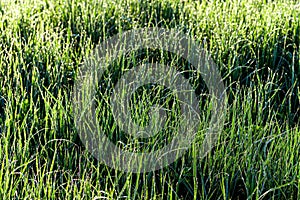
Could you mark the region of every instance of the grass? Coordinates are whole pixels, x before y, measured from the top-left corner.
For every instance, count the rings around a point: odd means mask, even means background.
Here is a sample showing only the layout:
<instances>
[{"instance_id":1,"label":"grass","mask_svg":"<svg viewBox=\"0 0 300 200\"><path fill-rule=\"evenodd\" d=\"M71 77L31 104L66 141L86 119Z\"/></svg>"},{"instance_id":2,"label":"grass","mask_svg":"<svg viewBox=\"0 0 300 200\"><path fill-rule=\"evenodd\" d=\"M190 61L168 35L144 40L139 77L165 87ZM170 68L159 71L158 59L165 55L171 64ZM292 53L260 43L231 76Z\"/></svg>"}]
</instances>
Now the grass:
<instances>
[{"instance_id":1,"label":"grass","mask_svg":"<svg viewBox=\"0 0 300 200\"><path fill-rule=\"evenodd\" d=\"M300 95L299 73L300 5L295 1L286 1L282 0L266 1L227 0L203 1L155 0L151 1L125 0L116 1L76 0L25 0L11 1L5 0L0 2L0 163L0 198L5 199L209 199L296 199L300 197L300 175L299 154L300 148L299 111ZM216 146L204 159L199 159L198 151L202 142L195 141L185 155L169 166L154 172L144 173L128 173L112 169L97 161L85 148L79 138L75 125L71 98L73 86L84 60L98 43L113 35L129 30L143 27L154 27L177 28L194 38L201 44L205 40L205 48L209 50L217 65L227 86L229 102L225 126ZM112 119L101 121L107 125L112 141L129 142L115 128ZM157 52L152 50L143 56L129 55L130 59L139 57L140 61L157 58ZM207 124L209 105L203 101L203 131ZM197 88L198 93L206 90L199 78ZM110 69L115 70L118 65L124 70L127 66L120 64L124 59ZM99 109L100 116L109 116L104 109ZM170 60L167 54L162 56L162 62ZM109 92L108 88L98 92ZM103 101L100 94L99 103ZM183 66L188 64L179 62Z\"/></svg>"}]
</instances>

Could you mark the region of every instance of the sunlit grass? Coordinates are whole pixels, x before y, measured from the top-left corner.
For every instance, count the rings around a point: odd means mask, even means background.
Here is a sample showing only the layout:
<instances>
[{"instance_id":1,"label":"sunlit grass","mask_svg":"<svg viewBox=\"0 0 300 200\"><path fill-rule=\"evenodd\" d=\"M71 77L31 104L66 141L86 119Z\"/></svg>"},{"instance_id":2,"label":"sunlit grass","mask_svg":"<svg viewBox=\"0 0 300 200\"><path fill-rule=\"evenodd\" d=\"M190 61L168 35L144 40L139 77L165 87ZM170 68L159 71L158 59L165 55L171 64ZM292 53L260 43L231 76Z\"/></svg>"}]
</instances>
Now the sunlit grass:
<instances>
[{"instance_id":1,"label":"sunlit grass","mask_svg":"<svg viewBox=\"0 0 300 200\"><path fill-rule=\"evenodd\" d=\"M300 197L300 176L299 153L300 149L299 110L300 96L299 71L300 9L298 1L188 1L170 0L140 1L136 0L106 1L86 0L10 1L4 0L0 4L0 199L106 199L273 199L296 199ZM89 55L95 46L110 36L129 30L143 27L155 27L176 28L191 36L209 51L217 64L226 84L229 103L225 126L217 144L210 154L202 160L198 159L202 136L209 121L206 113L210 109L207 102L200 102L203 118L198 137L184 157L167 167L151 173L135 174L114 170L98 162L85 148L79 138L74 122L72 103L72 89L85 57ZM101 123L107 123L107 131L120 146L134 150L140 147L136 142L130 147L130 141L117 132L112 119L103 119ZM148 118L137 114L136 116L143 124ZM109 116L104 109L99 109L99 116ZM198 93L204 88L201 82ZM160 62L168 62L167 56ZM110 92L105 88L98 92ZM99 97L99 103L107 97ZM132 60L137 54L130 54Z\"/></svg>"}]
</instances>

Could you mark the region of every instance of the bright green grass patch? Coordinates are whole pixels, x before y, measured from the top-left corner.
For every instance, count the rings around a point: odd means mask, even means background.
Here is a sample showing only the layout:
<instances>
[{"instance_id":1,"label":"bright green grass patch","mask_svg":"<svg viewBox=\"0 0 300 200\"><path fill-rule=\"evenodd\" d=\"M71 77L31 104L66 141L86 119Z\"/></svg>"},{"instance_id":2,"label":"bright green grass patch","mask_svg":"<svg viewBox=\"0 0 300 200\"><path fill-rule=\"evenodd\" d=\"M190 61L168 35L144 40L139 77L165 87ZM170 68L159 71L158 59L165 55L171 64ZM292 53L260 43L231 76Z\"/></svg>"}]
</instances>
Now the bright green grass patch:
<instances>
[{"instance_id":1,"label":"bright green grass patch","mask_svg":"<svg viewBox=\"0 0 300 200\"><path fill-rule=\"evenodd\" d=\"M50 0L46 1L36 0L11 1L5 0L0 2L0 197L4 199L42 198L49 199L94 199L101 198L118 199L238 199L296 199L300 197L300 175L299 154L300 148L299 111L300 95L299 73L300 5L294 1L187 1L142 1ZM176 28L190 35L202 45L203 40L218 65L227 87L229 106L225 127L215 148L204 160L198 160L198 153L201 143L196 141L184 157L167 167L152 173L134 174L113 170L98 162L86 151L79 139L74 123L71 99L72 89L84 57L100 42L113 35L129 30L143 27L155 27ZM208 116L204 114L203 131L208 122ZM203 110L209 109L208 104L203 104Z\"/></svg>"}]
</instances>

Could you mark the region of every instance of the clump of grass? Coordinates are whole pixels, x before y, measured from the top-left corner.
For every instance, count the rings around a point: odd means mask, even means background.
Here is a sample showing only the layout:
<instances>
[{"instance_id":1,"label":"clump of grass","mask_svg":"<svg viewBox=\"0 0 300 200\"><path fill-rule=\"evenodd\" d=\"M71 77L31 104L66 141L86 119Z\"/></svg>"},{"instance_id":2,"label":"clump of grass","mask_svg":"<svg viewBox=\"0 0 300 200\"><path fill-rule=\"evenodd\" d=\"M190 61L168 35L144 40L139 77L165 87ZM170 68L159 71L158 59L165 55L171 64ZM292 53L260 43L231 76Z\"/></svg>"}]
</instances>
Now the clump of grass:
<instances>
[{"instance_id":1,"label":"clump of grass","mask_svg":"<svg viewBox=\"0 0 300 200\"><path fill-rule=\"evenodd\" d=\"M139 1L135 0L105 1L84 0L12 1L5 0L0 3L0 169L0 197L4 199L24 198L35 199L53 199L57 198L70 199L79 198L97 199L101 198L116 199L260 199L294 199L300 197L299 167L300 133L299 128L300 78L299 43L299 3L288 1L191 1L167 0ZM84 60L98 43L115 34L140 27L160 27L180 29L194 38L201 44L205 40L205 46L210 52L218 65L226 84L229 97L229 105L225 127L216 146L208 156L200 161L198 152L201 146L201 134L205 132L199 130L199 137L184 156L169 166L154 172L141 174L127 173L109 168L92 157L80 141L74 122L72 103L72 90L79 70ZM113 141L131 142L117 134L111 136ZM114 130L113 119L104 122L112 134ZM203 112L202 130L208 125L209 117ZM209 109L209 105L202 102L201 109L205 111ZM170 62L170 58L164 55L160 62ZM200 82L199 93L205 91L205 86ZM107 114L105 109L101 111L99 116ZM178 63L184 68L187 63ZM129 58L136 57L135 51Z\"/></svg>"}]
</instances>

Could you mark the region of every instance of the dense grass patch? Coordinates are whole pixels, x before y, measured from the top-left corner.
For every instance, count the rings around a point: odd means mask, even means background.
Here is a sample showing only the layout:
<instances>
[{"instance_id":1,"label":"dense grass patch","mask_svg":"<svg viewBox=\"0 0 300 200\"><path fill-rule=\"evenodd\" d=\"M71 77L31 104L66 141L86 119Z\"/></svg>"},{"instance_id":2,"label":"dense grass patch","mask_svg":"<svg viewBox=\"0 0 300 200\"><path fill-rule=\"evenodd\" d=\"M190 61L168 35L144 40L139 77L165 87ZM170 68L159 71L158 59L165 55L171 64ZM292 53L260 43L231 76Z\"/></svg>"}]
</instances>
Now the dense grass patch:
<instances>
[{"instance_id":1,"label":"dense grass patch","mask_svg":"<svg viewBox=\"0 0 300 200\"><path fill-rule=\"evenodd\" d=\"M13 1L5 0L0 3L0 197L4 199L35 198L88 199L106 198L113 199L252 199L296 199L300 197L300 167L299 163L300 139L299 121L300 109L300 61L299 57L300 23L300 5L293 1L254 1L239 0L229 1L155 0L151 1L125 0L116 1L78 0L25 0ZM176 28L191 36L209 51L217 64L227 87L229 106L224 129L215 148L208 156L200 160L198 154L201 142L195 141L186 155L166 168L150 173L136 174L113 170L94 159L81 142L74 124L71 99L74 83L85 58L95 46L110 36L129 30L144 27L153 27ZM111 119L103 122L113 127L107 131L115 134ZM140 61L158 52L154 51L139 57ZM206 127L209 116L203 112L204 119L202 125ZM118 135L113 136L112 140L128 141ZM209 110L209 104L204 102L201 106L202 110ZM200 80L199 93L205 91L205 87ZM106 110L100 111L103 115L107 116ZM176 64L187 65L184 61ZM164 55L164 59L168 60L168 55Z\"/></svg>"}]
</instances>

